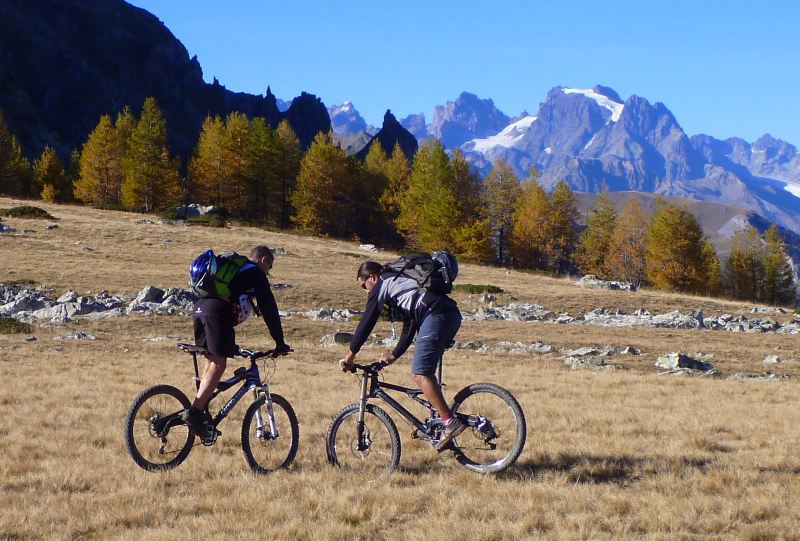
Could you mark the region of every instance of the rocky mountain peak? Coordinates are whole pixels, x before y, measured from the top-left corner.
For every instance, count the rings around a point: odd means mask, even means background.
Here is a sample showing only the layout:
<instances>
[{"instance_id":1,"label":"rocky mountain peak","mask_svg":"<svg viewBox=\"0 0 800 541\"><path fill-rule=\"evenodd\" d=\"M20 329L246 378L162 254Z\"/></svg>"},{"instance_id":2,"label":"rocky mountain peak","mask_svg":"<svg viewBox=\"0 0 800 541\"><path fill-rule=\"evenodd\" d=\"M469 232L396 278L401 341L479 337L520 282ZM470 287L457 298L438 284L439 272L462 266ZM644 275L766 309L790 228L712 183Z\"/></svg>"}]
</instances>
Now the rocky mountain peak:
<instances>
[{"instance_id":1,"label":"rocky mountain peak","mask_svg":"<svg viewBox=\"0 0 800 541\"><path fill-rule=\"evenodd\" d=\"M391 157L395 144L399 144L407 158L411 160L416 152L418 145L416 138L407 130L403 127L390 110L387 110L384 116L382 127L375 136L371 139L367 145L356 154L359 159L363 161L366 157L370 149L373 144L380 144L387 155Z\"/></svg>"},{"instance_id":2,"label":"rocky mountain peak","mask_svg":"<svg viewBox=\"0 0 800 541\"><path fill-rule=\"evenodd\" d=\"M367 130L367 125L365 121L350 101L346 101L340 105L335 105L327 108L330 116L333 131L338 135L348 135L362 132Z\"/></svg>"},{"instance_id":3,"label":"rocky mountain peak","mask_svg":"<svg viewBox=\"0 0 800 541\"><path fill-rule=\"evenodd\" d=\"M436 106L433 119L427 131L434 137L440 140L446 148L455 148L469 140L496 134L510 122L510 118L495 107L493 100L489 99L480 99L477 95L467 92L462 92L455 101Z\"/></svg>"}]
</instances>

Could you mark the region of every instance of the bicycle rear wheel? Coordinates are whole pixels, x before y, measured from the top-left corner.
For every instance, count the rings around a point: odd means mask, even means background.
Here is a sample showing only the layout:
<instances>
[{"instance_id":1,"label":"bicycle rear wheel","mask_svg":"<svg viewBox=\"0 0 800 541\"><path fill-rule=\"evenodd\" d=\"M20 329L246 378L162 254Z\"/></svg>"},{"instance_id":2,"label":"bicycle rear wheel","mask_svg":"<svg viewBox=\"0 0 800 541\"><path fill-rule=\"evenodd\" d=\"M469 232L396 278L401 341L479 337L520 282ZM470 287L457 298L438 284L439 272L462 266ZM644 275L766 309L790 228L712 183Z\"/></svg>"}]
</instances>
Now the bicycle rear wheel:
<instances>
[{"instance_id":1,"label":"bicycle rear wheel","mask_svg":"<svg viewBox=\"0 0 800 541\"><path fill-rule=\"evenodd\" d=\"M243 421L241 443L246 460L253 471L260 474L270 473L276 469L288 467L294 459L298 448L299 438L299 429L297 419L292 407L286 399L279 395L270 393L275 424L271 427L266 399L263 395L251 404L245 414Z\"/></svg>"},{"instance_id":2,"label":"bicycle rear wheel","mask_svg":"<svg viewBox=\"0 0 800 541\"><path fill-rule=\"evenodd\" d=\"M477 383L465 387L455 397L451 408L467 425L467 429L454 439L455 458L468 469L480 473L496 473L504 470L516 461L523 450L526 438L526 420L520 405L511 393L498 385L490 383Z\"/></svg>"},{"instance_id":3,"label":"bicycle rear wheel","mask_svg":"<svg viewBox=\"0 0 800 541\"><path fill-rule=\"evenodd\" d=\"M157 385L146 390L135 399L128 413L125 426L125 438L128 451L136 464L148 471L162 471L174 468L186 459L192 447L194 433L181 419L182 412L190 406L190 401L182 391L170 385Z\"/></svg>"},{"instance_id":4,"label":"bicycle rear wheel","mask_svg":"<svg viewBox=\"0 0 800 541\"><path fill-rule=\"evenodd\" d=\"M399 463L401 451L400 437L396 426L389 416L380 408L368 403L364 415L364 424L359 427L359 404L353 404L344 408L334 419L328 431L326 442L329 463L344 469L376 477L391 472Z\"/></svg>"}]
</instances>

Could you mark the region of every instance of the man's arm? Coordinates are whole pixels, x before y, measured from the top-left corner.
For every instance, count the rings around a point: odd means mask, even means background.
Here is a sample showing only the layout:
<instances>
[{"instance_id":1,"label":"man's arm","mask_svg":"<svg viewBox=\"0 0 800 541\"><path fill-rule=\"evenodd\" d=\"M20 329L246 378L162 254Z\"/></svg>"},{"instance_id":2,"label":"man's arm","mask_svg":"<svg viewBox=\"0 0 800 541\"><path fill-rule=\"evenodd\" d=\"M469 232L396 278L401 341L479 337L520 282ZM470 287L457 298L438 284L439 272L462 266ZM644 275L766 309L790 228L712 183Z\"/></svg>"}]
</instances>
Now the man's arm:
<instances>
[{"instance_id":1,"label":"man's arm","mask_svg":"<svg viewBox=\"0 0 800 541\"><path fill-rule=\"evenodd\" d=\"M253 288L258 306L260 312L267 326L271 336L279 348L286 345L284 341L284 335L276 301L270 288L268 279L264 274L259 271L264 280L258 280L257 285Z\"/></svg>"}]
</instances>

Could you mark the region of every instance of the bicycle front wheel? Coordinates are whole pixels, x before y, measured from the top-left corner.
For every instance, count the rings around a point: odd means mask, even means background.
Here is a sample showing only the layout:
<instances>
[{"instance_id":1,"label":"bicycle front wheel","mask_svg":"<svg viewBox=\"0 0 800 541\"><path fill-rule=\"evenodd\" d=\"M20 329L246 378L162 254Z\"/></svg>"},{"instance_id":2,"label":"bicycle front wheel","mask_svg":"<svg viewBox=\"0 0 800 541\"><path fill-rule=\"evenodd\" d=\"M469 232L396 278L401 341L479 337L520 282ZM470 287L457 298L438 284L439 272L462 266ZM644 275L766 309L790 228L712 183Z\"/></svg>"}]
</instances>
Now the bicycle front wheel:
<instances>
[{"instance_id":1,"label":"bicycle front wheel","mask_svg":"<svg viewBox=\"0 0 800 541\"><path fill-rule=\"evenodd\" d=\"M279 395L270 393L274 420L270 419L268 407L265 395L260 397L250 405L244 416L241 439L242 450L249 465L254 472L261 474L266 474L280 468L286 468L291 464L297 452L299 441L299 430L298 423L294 410L286 399Z\"/></svg>"},{"instance_id":2,"label":"bicycle front wheel","mask_svg":"<svg viewBox=\"0 0 800 541\"><path fill-rule=\"evenodd\" d=\"M378 476L390 473L399 463L401 451L400 437L396 426L389 416L380 408L371 404L366 405L363 424L359 424L359 404L353 404L343 409L334 419L326 437L328 462L343 469L373 476Z\"/></svg>"},{"instance_id":3,"label":"bicycle front wheel","mask_svg":"<svg viewBox=\"0 0 800 541\"><path fill-rule=\"evenodd\" d=\"M128 413L125 426L125 438L128 451L136 464L148 471L162 471L174 468L186 459L192 447L194 434L181 419L182 412L190 406L190 401L182 391L170 385L157 385L146 390L135 399Z\"/></svg>"},{"instance_id":4,"label":"bicycle front wheel","mask_svg":"<svg viewBox=\"0 0 800 541\"><path fill-rule=\"evenodd\" d=\"M466 430L454 439L455 458L468 469L480 473L496 473L504 470L516 461L523 450L526 438L526 420L521 407L513 395L505 389L493 383L476 383L463 388L455 397L451 408L467 425Z\"/></svg>"}]
</instances>

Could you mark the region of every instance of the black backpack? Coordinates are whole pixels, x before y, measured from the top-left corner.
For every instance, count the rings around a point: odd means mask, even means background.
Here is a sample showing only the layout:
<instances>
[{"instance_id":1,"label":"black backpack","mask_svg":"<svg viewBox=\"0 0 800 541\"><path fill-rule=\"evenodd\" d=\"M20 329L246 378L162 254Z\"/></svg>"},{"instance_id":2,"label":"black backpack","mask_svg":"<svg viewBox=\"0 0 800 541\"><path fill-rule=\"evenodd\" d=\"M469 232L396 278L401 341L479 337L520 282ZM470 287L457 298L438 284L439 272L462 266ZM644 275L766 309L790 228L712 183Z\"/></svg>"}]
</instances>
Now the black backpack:
<instances>
[{"instance_id":1,"label":"black backpack","mask_svg":"<svg viewBox=\"0 0 800 541\"><path fill-rule=\"evenodd\" d=\"M438 295L445 295L451 293L453 288L453 282L458 274L458 264L456 258L448 252L438 251L432 255L426 254L407 254L387 264L386 268L388 272L393 272L397 276L401 275L415 280L419 288Z\"/></svg>"}]
</instances>

